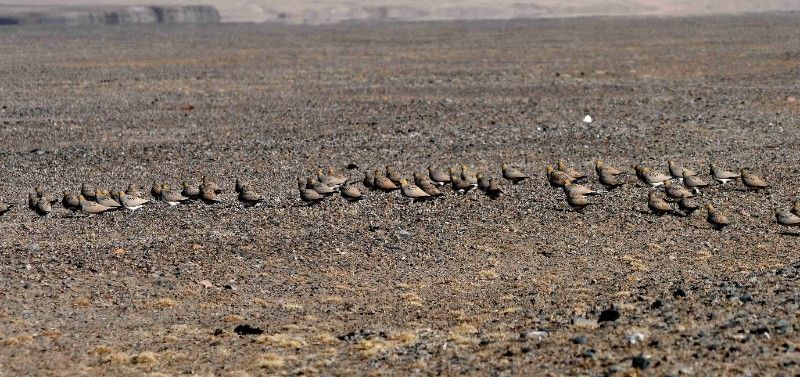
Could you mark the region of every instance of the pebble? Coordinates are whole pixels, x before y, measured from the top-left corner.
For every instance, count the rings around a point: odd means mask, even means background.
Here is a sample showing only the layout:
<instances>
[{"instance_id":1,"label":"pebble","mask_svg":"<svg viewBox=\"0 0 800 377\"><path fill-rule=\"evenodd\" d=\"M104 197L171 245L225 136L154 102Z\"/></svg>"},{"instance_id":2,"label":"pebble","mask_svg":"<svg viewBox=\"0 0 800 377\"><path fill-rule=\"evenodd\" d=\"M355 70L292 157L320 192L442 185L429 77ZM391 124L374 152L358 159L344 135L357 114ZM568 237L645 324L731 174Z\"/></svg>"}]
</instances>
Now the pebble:
<instances>
[{"instance_id":1,"label":"pebble","mask_svg":"<svg viewBox=\"0 0 800 377\"><path fill-rule=\"evenodd\" d=\"M686 293L683 289L679 288L673 292L673 296L674 298L687 297L687 295Z\"/></svg>"},{"instance_id":2,"label":"pebble","mask_svg":"<svg viewBox=\"0 0 800 377\"><path fill-rule=\"evenodd\" d=\"M584 335L578 335L576 336L575 336L570 339L572 343L577 344L585 344L587 341L587 337Z\"/></svg>"},{"instance_id":3,"label":"pebble","mask_svg":"<svg viewBox=\"0 0 800 377\"><path fill-rule=\"evenodd\" d=\"M526 339L536 338L540 339L546 336L550 333L549 332L545 330L531 330L521 333L520 336L521 338Z\"/></svg>"},{"instance_id":4,"label":"pebble","mask_svg":"<svg viewBox=\"0 0 800 377\"><path fill-rule=\"evenodd\" d=\"M747 293L743 294L744 295L739 296L739 300L743 303L748 303L753 301L753 298L751 294Z\"/></svg>"},{"instance_id":5,"label":"pebble","mask_svg":"<svg viewBox=\"0 0 800 377\"><path fill-rule=\"evenodd\" d=\"M400 229L397 233L399 238L402 240L409 240L411 237L411 233L403 229Z\"/></svg>"},{"instance_id":6,"label":"pebble","mask_svg":"<svg viewBox=\"0 0 800 377\"><path fill-rule=\"evenodd\" d=\"M577 317L573 317L571 321L573 326L577 327L588 328L593 328L597 327L598 323L598 321L593 319L588 319L584 317L580 317L576 316Z\"/></svg>"}]
</instances>

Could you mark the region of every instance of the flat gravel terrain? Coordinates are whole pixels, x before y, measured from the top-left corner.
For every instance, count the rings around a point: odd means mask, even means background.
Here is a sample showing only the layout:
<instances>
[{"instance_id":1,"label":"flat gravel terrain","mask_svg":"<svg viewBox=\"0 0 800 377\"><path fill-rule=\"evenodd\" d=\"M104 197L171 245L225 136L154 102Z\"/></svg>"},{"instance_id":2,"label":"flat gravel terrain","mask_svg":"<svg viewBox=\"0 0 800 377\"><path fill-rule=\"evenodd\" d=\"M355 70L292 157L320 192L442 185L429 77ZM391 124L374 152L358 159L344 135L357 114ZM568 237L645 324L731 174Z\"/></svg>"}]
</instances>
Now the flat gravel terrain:
<instances>
[{"instance_id":1,"label":"flat gravel terrain","mask_svg":"<svg viewBox=\"0 0 800 377\"><path fill-rule=\"evenodd\" d=\"M0 221L0 375L410 375L795 375L800 372L800 230L775 225L774 209L790 207L800 191L800 14L679 19L600 18L526 21L385 24L308 27L241 25L106 29L0 28L0 200L16 204ZM591 174L586 185L600 191L592 164L596 158L630 172L637 162L665 172L667 158L698 171L706 181L711 161L727 169L749 168L772 185L767 191L746 191L739 181L704 189L698 201L713 204L734 221L721 232L711 228L702 209L687 217L651 215L646 205L647 187L634 183L596 197L582 213L571 211L562 193L548 186L544 167L560 160ZM353 204L334 196L313 207L299 202L295 179L332 167L359 181L365 172L391 164L408 177L430 165L446 167L464 164L498 178L503 162L520 168L534 177L517 186L504 182L505 195L494 201L477 191L416 204L399 195L366 190L364 200ZM134 181L148 189L154 180L197 185L204 174L223 186L222 203L169 206L159 201L132 214L120 211L90 217L74 216L57 204L48 218L27 209L26 196L37 184L57 194L90 183L118 191ZM239 176L268 198L263 207L242 208L232 188Z\"/></svg>"}]
</instances>

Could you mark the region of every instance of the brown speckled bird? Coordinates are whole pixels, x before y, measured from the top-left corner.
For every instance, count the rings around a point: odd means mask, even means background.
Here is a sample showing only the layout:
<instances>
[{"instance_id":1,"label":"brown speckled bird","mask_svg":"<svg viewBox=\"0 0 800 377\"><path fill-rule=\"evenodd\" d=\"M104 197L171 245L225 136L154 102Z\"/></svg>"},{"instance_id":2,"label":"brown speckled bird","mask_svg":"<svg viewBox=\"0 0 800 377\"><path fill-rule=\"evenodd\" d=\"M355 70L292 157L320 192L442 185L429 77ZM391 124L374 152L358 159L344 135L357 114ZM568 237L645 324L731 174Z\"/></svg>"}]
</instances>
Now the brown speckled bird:
<instances>
[{"instance_id":1,"label":"brown speckled bird","mask_svg":"<svg viewBox=\"0 0 800 377\"><path fill-rule=\"evenodd\" d=\"M678 184L674 184L669 180L665 180L663 184L665 193L669 198L674 199L678 199L694 197L695 195L684 187Z\"/></svg>"},{"instance_id":2,"label":"brown speckled bird","mask_svg":"<svg viewBox=\"0 0 800 377\"><path fill-rule=\"evenodd\" d=\"M684 175L694 176L698 174L694 171L677 164L672 160L667 161L668 166L668 170L671 177L675 179L682 180Z\"/></svg>"},{"instance_id":3,"label":"brown speckled bird","mask_svg":"<svg viewBox=\"0 0 800 377\"><path fill-rule=\"evenodd\" d=\"M655 191L648 191L648 208L655 214L659 216L669 213L673 212L674 208L667 202Z\"/></svg>"},{"instance_id":4,"label":"brown speckled bird","mask_svg":"<svg viewBox=\"0 0 800 377\"><path fill-rule=\"evenodd\" d=\"M410 184L406 179L401 179L400 184L401 190L403 195L415 201L421 201L430 198L430 195L416 185Z\"/></svg>"},{"instance_id":5,"label":"brown speckled bird","mask_svg":"<svg viewBox=\"0 0 800 377\"><path fill-rule=\"evenodd\" d=\"M616 175L602 171L598 175L598 179L601 184L608 190L613 190L625 184L627 180L623 174L618 174Z\"/></svg>"},{"instance_id":6,"label":"brown speckled bird","mask_svg":"<svg viewBox=\"0 0 800 377\"><path fill-rule=\"evenodd\" d=\"M548 165L546 169L549 184L555 188L560 188L572 183L575 180L564 172L557 170L555 170L552 166Z\"/></svg>"},{"instance_id":7,"label":"brown speckled bird","mask_svg":"<svg viewBox=\"0 0 800 377\"><path fill-rule=\"evenodd\" d=\"M125 191L125 194L135 197L140 198L144 196L140 188L137 184L133 183L130 183L127 187Z\"/></svg>"},{"instance_id":8,"label":"brown speckled bird","mask_svg":"<svg viewBox=\"0 0 800 377\"><path fill-rule=\"evenodd\" d=\"M249 186L249 183L248 183L240 178L237 177L235 181L235 186L234 184L235 192L239 194L246 190Z\"/></svg>"},{"instance_id":9,"label":"brown speckled bird","mask_svg":"<svg viewBox=\"0 0 800 377\"><path fill-rule=\"evenodd\" d=\"M713 179L721 184L724 184L732 180L740 178L740 174L738 174L718 168L714 163L710 164L709 163L710 173Z\"/></svg>"},{"instance_id":10,"label":"brown speckled bird","mask_svg":"<svg viewBox=\"0 0 800 377\"><path fill-rule=\"evenodd\" d=\"M525 180L530 178L529 176L518 169L513 167L508 166L507 164L502 164L501 169L503 178L504 178L510 181L514 184L517 184Z\"/></svg>"},{"instance_id":11,"label":"brown speckled bird","mask_svg":"<svg viewBox=\"0 0 800 377\"><path fill-rule=\"evenodd\" d=\"M312 205L318 203L324 199L324 197L313 189L307 188L306 181L301 178L298 178L298 187L300 195L301 200L307 204Z\"/></svg>"},{"instance_id":12,"label":"brown speckled bird","mask_svg":"<svg viewBox=\"0 0 800 377\"><path fill-rule=\"evenodd\" d=\"M80 195L83 195L85 199L87 199L91 200L95 199L95 195L97 187L91 184L83 183L80 190Z\"/></svg>"},{"instance_id":13,"label":"brown speckled bird","mask_svg":"<svg viewBox=\"0 0 800 377\"><path fill-rule=\"evenodd\" d=\"M152 197L159 200L161 199L163 184L156 181L153 181L150 192Z\"/></svg>"},{"instance_id":14,"label":"brown speckled bird","mask_svg":"<svg viewBox=\"0 0 800 377\"><path fill-rule=\"evenodd\" d=\"M76 195L71 194L67 191L64 190L61 203L64 208L69 210L73 212L80 210L81 207L79 197Z\"/></svg>"},{"instance_id":15,"label":"brown speckled bird","mask_svg":"<svg viewBox=\"0 0 800 377\"><path fill-rule=\"evenodd\" d=\"M37 185L35 189L38 198L44 198L50 203L56 203L58 200L57 196L51 193L45 191L42 187Z\"/></svg>"},{"instance_id":16,"label":"brown speckled bird","mask_svg":"<svg viewBox=\"0 0 800 377\"><path fill-rule=\"evenodd\" d=\"M265 202L265 198L248 187L243 185L237 196L238 201L245 207L256 207L261 205Z\"/></svg>"},{"instance_id":17,"label":"brown speckled bird","mask_svg":"<svg viewBox=\"0 0 800 377\"><path fill-rule=\"evenodd\" d=\"M107 207L99 203L87 200L81 195L79 198L81 206L81 210L84 214L89 215L94 215L102 213L113 209L111 207Z\"/></svg>"},{"instance_id":18,"label":"brown speckled bird","mask_svg":"<svg viewBox=\"0 0 800 377\"><path fill-rule=\"evenodd\" d=\"M212 191L216 194L221 193L222 191L221 187L216 183L210 180L207 176L203 175L202 177L202 181L201 186L205 186L206 187L206 191Z\"/></svg>"},{"instance_id":19,"label":"brown speckled bird","mask_svg":"<svg viewBox=\"0 0 800 377\"><path fill-rule=\"evenodd\" d=\"M684 171L683 180L683 184L697 194L699 193L699 189L709 186L709 184L696 175L688 175Z\"/></svg>"},{"instance_id":20,"label":"brown speckled bird","mask_svg":"<svg viewBox=\"0 0 800 377\"><path fill-rule=\"evenodd\" d=\"M402 176L397 169L390 165L386 165L385 168L385 177L387 178L397 185L400 185L400 182L402 178Z\"/></svg>"},{"instance_id":21,"label":"brown speckled bird","mask_svg":"<svg viewBox=\"0 0 800 377\"><path fill-rule=\"evenodd\" d=\"M51 203L44 197L41 197L36 200L34 207L35 212L41 216L49 216L52 211Z\"/></svg>"},{"instance_id":22,"label":"brown speckled bird","mask_svg":"<svg viewBox=\"0 0 800 377\"><path fill-rule=\"evenodd\" d=\"M488 187L484 190L487 195L492 199L496 199L503 195L504 191L497 178L494 178L489 179L489 183Z\"/></svg>"},{"instance_id":23,"label":"brown speckled bird","mask_svg":"<svg viewBox=\"0 0 800 377\"><path fill-rule=\"evenodd\" d=\"M595 170L598 176L604 175L609 176L615 176L625 174L622 171L612 166L606 165L603 160L595 160Z\"/></svg>"},{"instance_id":24,"label":"brown speckled bird","mask_svg":"<svg viewBox=\"0 0 800 377\"><path fill-rule=\"evenodd\" d=\"M448 172L441 169L430 166L426 169L428 169L429 178L436 184L440 186L444 185L451 182L451 178Z\"/></svg>"},{"instance_id":25,"label":"brown speckled bird","mask_svg":"<svg viewBox=\"0 0 800 377\"><path fill-rule=\"evenodd\" d=\"M477 184L472 184L464 180L458 175L456 174L454 168L449 170L450 175L450 179L453 190L459 193L463 194L468 192L477 186Z\"/></svg>"},{"instance_id":26,"label":"brown speckled bird","mask_svg":"<svg viewBox=\"0 0 800 377\"><path fill-rule=\"evenodd\" d=\"M185 202L191 199L187 197L176 190L171 190L169 184L162 184L162 188L160 197L163 201L167 202L170 206L174 206Z\"/></svg>"},{"instance_id":27,"label":"brown speckled bird","mask_svg":"<svg viewBox=\"0 0 800 377\"><path fill-rule=\"evenodd\" d=\"M374 184L375 178L373 173L369 171L366 171L363 178L362 183L366 188L370 188L370 189L374 188Z\"/></svg>"},{"instance_id":28,"label":"brown speckled bird","mask_svg":"<svg viewBox=\"0 0 800 377\"><path fill-rule=\"evenodd\" d=\"M197 199L200 195L200 188L197 186L192 186L187 183L186 181L182 182L182 189L181 194L186 197L192 199Z\"/></svg>"},{"instance_id":29,"label":"brown speckled bird","mask_svg":"<svg viewBox=\"0 0 800 377\"><path fill-rule=\"evenodd\" d=\"M131 195L130 195L125 192L119 191L119 198L120 202L124 208L133 212L141 208L150 201L148 200Z\"/></svg>"},{"instance_id":30,"label":"brown speckled bird","mask_svg":"<svg viewBox=\"0 0 800 377\"><path fill-rule=\"evenodd\" d=\"M748 188L754 190L759 190L769 188L769 185L760 177L751 173L748 169L741 169L741 179L743 184Z\"/></svg>"},{"instance_id":31,"label":"brown speckled bird","mask_svg":"<svg viewBox=\"0 0 800 377\"><path fill-rule=\"evenodd\" d=\"M586 207L592 204L585 195L566 195L566 200L568 205L576 212L580 212Z\"/></svg>"},{"instance_id":32,"label":"brown speckled bird","mask_svg":"<svg viewBox=\"0 0 800 377\"><path fill-rule=\"evenodd\" d=\"M567 196L576 196L583 195L587 196L594 195L599 195L599 193L585 186L578 184L570 183L563 186L562 189Z\"/></svg>"},{"instance_id":33,"label":"brown speckled bird","mask_svg":"<svg viewBox=\"0 0 800 377\"><path fill-rule=\"evenodd\" d=\"M679 209L683 212L685 216L689 216L693 213L700 208L700 204L698 202L695 198L683 198L677 201Z\"/></svg>"},{"instance_id":34,"label":"brown speckled bird","mask_svg":"<svg viewBox=\"0 0 800 377\"><path fill-rule=\"evenodd\" d=\"M99 204L103 206L108 207L112 209L116 209L121 207L121 204L116 201L107 193L103 190L97 189L95 193L95 201Z\"/></svg>"},{"instance_id":35,"label":"brown speckled bird","mask_svg":"<svg viewBox=\"0 0 800 377\"><path fill-rule=\"evenodd\" d=\"M731 222L726 215L719 212L713 205L709 204L706 207L708 213L707 216L707 221L711 224L713 228L717 230L721 230L725 227L731 224Z\"/></svg>"},{"instance_id":36,"label":"brown speckled bird","mask_svg":"<svg viewBox=\"0 0 800 377\"><path fill-rule=\"evenodd\" d=\"M478 180L477 181L477 176L475 173L471 171L469 167L465 165L461 165L461 179L466 182L473 185L477 186Z\"/></svg>"},{"instance_id":37,"label":"brown speckled bird","mask_svg":"<svg viewBox=\"0 0 800 377\"><path fill-rule=\"evenodd\" d=\"M221 201L217 194L217 190L216 192L214 185L202 184L199 188L200 193L199 198L207 204L213 204L217 203Z\"/></svg>"},{"instance_id":38,"label":"brown speckled bird","mask_svg":"<svg viewBox=\"0 0 800 377\"><path fill-rule=\"evenodd\" d=\"M775 212L776 222L780 225L789 227L796 226L800 226L800 216L797 215L788 210L776 210Z\"/></svg>"},{"instance_id":39,"label":"brown speckled bird","mask_svg":"<svg viewBox=\"0 0 800 377\"><path fill-rule=\"evenodd\" d=\"M587 175L575 169L570 167L563 161L559 160L557 164L557 170L566 173L572 180L579 181L587 177Z\"/></svg>"},{"instance_id":40,"label":"brown speckled bird","mask_svg":"<svg viewBox=\"0 0 800 377\"><path fill-rule=\"evenodd\" d=\"M637 178L644 183L652 187L655 187L663 185L665 181L670 179L671 177L667 175L660 172L654 171L648 168L641 165L637 165L633 167L635 168Z\"/></svg>"},{"instance_id":41,"label":"brown speckled bird","mask_svg":"<svg viewBox=\"0 0 800 377\"><path fill-rule=\"evenodd\" d=\"M399 186L394 182L383 174L380 170L375 170L374 175L374 184L375 188L379 189L386 192L390 192L399 189Z\"/></svg>"},{"instance_id":42,"label":"brown speckled bird","mask_svg":"<svg viewBox=\"0 0 800 377\"><path fill-rule=\"evenodd\" d=\"M354 202L363 199L363 196L360 191L357 187L353 186L348 182L344 182L340 189L340 193L343 198L349 201Z\"/></svg>"}]
</instances>

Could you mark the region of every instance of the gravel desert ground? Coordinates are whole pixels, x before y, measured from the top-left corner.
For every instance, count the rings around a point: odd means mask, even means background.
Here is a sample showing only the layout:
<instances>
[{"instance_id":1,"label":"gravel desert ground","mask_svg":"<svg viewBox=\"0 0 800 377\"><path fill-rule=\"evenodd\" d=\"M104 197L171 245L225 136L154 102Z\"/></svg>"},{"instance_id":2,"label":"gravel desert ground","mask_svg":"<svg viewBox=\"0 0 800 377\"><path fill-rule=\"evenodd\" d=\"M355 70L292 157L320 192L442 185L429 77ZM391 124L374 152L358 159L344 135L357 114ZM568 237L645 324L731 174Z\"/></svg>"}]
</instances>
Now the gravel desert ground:
<instances>
[{"instance_id":1,"label":"gravel desert ground","mask_svg":"<svg viewBox=\"0 0 800 377\"><path fill-rule=\"evenodd\" d=\"M790 206L800 192L800 13L697 18L601 18L318 26L230 25L100 29L0 28L0 157L3 163L0 199L18 206L0 218L0 375L408 375L795 375L799 373L800 232L775 225L772 211ZM772 184L768 191L752 192L735 183L705 189L699 199L725 211L735 223L721 231L712 230L702 209L689 217L651 215L646 206L647 188L635 183L599 196L581 214L570 210L545 178L544 167L561 159L590 173L597 158L626 170L640 162L663 171L668 158L697 170L709 181L707 165L714 161L727 169L750 168ZM359 180L365 172L391 163L407 175L427 167L466 164L497 177L504 162L528 171L534 178L516 186L504 183L505 195L493 201L476 191L423 203L364 189L365 199L355 204L333 197L315 206L300 205L294 180L330 166ZM90 217L71 216L56 204L53 215L41 218L26 208L26 195L37 185L58 193L89 183L123 190L131 181L147 187L154 180L197 183L203 174L223 185L223 203L175 206L156 203L134 213L116 212ZM264 207L241 208L232 186L238 176L268 197ZM587 185L601 191L593 174Z\"/></svg>"}]
</instances>

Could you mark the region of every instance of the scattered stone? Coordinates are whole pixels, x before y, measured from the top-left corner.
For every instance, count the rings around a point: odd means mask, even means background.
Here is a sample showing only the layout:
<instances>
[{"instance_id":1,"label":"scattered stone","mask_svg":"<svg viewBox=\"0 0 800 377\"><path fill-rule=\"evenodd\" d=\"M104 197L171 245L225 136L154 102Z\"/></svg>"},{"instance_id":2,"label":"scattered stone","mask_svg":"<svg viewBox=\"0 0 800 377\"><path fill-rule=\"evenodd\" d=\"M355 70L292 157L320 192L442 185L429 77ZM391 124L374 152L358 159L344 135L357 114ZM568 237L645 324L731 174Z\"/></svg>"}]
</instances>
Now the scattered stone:
<instances>
[{"instance_id":1,"label":"scattered stone","mask_svg":"<svg viewBox=\"0 0 800 377\"><path fill-rule=\"evenodd\" d=\"M611 366L608 368L608 374L614 374L619 373L625 371L626 367L625 365L620 364L616 364Z\"/></svg>"},{"instance_id":2,"label":"scattered stone","mask_svg":"<svg viewBox=\"0 0 800 377\"><path fill-rule=\"evenodd\" d=\"M579 335L575 336L570 339L573 344L585 344L587 341L587 337L584 335Z\"/></svg>"},{"instance_id":3,"label":"scattered stone","mask_svg":"<svg viewBox=\"0 0 800 377\"><path fill-rule=\"evenodd\" d=\"M645 356L641 354L637 356L635 356L632 360L632 366L637 369L642 370L649 368L651 363L649 359Z\"/></svg>"},{"instance_id":4,"label":"scattered stone","mask_svg":"<svg viewBox=\"0 0 800 377\"><path fill-rule=\"evenodd\" d=\"M234 328L234 332L239 335L258 335L263 334L263 330L257 327L254 327L248 324L241 324L243 325L239 325Z\"/></svg>"},{"instance_id":5,"label":"scattered stone","mask_svg":"<svg viewBox=\"0 0 800 377\"><path fill-rule=\"evenodd\" d=\"M683 289L679 288L673 292L673 297L676 298L682 298L687 296L686 292Z\"/></svg>"},{"instance_id":6,"label":"scattered stone","mask_svg":"<svg viewBox=\"0 0 800 377\"><path fill-rule=\"evenodd\" d=\"M748 303L753 301L753 298L751 294L747 293L744 294L739 296L739 300L743 303Z\"/></svg>"},{"instance_id":7,"label":"scattered stone","mask_svg":"<svg viewBox=\"0 0 800 377\"><path fill-rule=\"evenodd\" d=\"M410 239L411 237L411 233L403 229L400 229L397 233L400 239L405 241Z\"/></svg>"},{"instance_id":8,"label":"scattered stone","mask_svg":"<svg viewBox=\"0 0 800 377\"><path fill-rule=\"evenodd\" d=\"M40 248L38 244L36 243L29 243L29 244L27 247L28 251L31 252L35 252L39 250Z\"/></svg>"},{"instance_id":9,"label":"scattered stone","mask_svg":"<svg viewBox=\"0 0 800 377\"><path fill-rule=\"evenodd\" d=\"M521 333L519 338L528 339L535 338L540 339L546 336L550 333L549 332L545 330L530 330Z\"/></svg>"},{"instance_id":10,"label":"scattered stone","mask_svg":"<svg viewBox=\"0 0 800 377\"><path fill-rule=\"evenodd\" d=\"M588 319L584 317L579 317L575 316L577 317L573 317L571 321L573 326L581 328L596 328L598 325L598 321L593 319Z\"/></svg>"},{"instance_id":11,"label":"scattered stone","mask_svg":"<svg viewBox=\"0 0 800 377\"><path fill-rule=\"evenodd\" d=\"M220 328L218 328L214 330L213 335L218 336L222 335L224 332L224 330Z\"/></svg>"},{"instance_id":12,"label":"scattered stone","mask_svg":"<svg viewBox=\"0 0 800 377\"><path fill-rule=\"evenodd\" d=\"M211 288L213 287L213 283L211 281L207 280L202 280L198 282L198 283L205 288Z\"/></svg>"},{"instance_id":13,"label":"scattered stone","mask_svg":"<svg viewBox=\"0 0 800 377\"><path fill-rule=\"evenodd\" d=\"M626 340L631 344L636 344L640 343L644 341L646 337L646 335L640 332L636 331L630 333L626 335Z\"/></svg>"},{"instance_id":14,"label":"scattered stone","mask_svg":"<svg viewBox=\"0 0 800 377\"><path fill-rule=\"evenodd\" d=\"M620 312L614 309L606 309L601 312L599 317L597 321L598 323L607 322L613 322L620 318Z\"/></svg>"},{"instance_id":15,"label":"scattered stone","mask_svg":"<svg viewBox=\"0 0 800 377\"><path fill-rule=\"evenodd\" d=\"M591 123L593 120L593 118L589 115L587 115L581 120L585 123Z\"/></svg>"},{"instance_id":16,"label":"scattered stone","mask_svg":"<svg viewBox=\"0 0 800 377\"><path fill-rule=\"evenodd\" d=\"M663 307L663 303L661 300L657 300L651 304L650 308L654 310L655 310L659 309Z\"/></svg>"}]
</instances>

